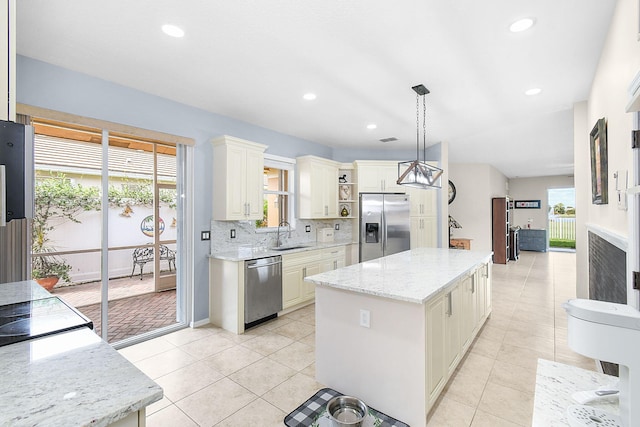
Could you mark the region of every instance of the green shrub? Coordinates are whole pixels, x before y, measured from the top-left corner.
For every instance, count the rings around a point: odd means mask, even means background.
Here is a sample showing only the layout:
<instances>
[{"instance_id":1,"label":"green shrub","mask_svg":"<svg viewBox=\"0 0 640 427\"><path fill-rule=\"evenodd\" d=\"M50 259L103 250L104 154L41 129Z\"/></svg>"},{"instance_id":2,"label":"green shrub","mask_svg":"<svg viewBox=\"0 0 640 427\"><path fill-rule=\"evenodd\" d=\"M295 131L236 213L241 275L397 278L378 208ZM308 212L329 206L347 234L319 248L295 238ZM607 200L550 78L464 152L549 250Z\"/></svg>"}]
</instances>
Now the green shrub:
<instances>
[{"instance_id":1,"label":"green shrub","mask_svg":"<svg viewBox=\"0 0 640 427\"><path fill-rule=\"evenodd\" d=\"M575 249L576 245L576 244L575 240L568 240L554 239L550 239L549 244L550 247L561 248L571 248Z\"/></svg>"}]
</instances>

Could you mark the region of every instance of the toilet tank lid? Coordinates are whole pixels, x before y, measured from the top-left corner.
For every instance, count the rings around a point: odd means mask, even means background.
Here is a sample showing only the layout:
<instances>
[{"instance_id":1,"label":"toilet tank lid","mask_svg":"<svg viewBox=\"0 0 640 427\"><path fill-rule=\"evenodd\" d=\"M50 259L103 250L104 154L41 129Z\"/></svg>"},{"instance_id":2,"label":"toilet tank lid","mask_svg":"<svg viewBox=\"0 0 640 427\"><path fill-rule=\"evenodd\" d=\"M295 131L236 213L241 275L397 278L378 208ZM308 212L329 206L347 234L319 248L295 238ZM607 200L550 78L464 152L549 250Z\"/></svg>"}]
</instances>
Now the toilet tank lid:
<instances>
[{"instance_id":1,"label":"toilet tank lid","mask_svg":"<svg viewBox=\"0 0 640 427\"><path fill-rule=\"evenodd\" d=\"M572 299L563 304L563 308L567 311L567 314L573 317L592 322L631 329L640 330L640 311L628 305L594 300L582 299Z\"/></svg>"}]
</instances>

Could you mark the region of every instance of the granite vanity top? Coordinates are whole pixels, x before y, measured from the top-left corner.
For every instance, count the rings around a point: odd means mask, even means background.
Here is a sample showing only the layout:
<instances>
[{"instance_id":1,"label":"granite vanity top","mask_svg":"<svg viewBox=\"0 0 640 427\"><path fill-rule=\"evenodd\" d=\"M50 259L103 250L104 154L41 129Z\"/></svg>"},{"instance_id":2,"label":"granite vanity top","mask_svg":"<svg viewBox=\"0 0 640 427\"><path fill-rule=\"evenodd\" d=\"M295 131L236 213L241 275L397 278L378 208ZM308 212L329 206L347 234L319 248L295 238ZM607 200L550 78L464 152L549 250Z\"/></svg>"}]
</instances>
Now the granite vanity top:
<instances>
[{"instance_id":1,"label":"granite vanity top","mask_svg":"<svg viewBox=\"0 0 640 427\"><path fill-rule=\"evenodd\" d=\"M474 270L483 263L491 262L492 252L482 251L462 251L453 249L419 248L311 276L304 279L317 285L322 285L356 292L421 304Z\"/></svg>"},{"instance_id":2,"label":"granite vanity top","mask_svg":"<svg viewBox=\"0 0 640 427\"><path fill-rule=\"evenodd\" d=\"M231 251L219 252L213 253L209 255L210 258L231 261L242 261L254 259L301 252L348 245L353 243L350 241L338 241L334 242L321 243L317 242L304 242L300 243L301 247L297 247L292 249L282 250L275 250L272 248L243 246ZM294 245L293 243L289 243L283 247Z\"/></svg>"},{"instance_id":3,"label":"granite vanity top","mask_svg":"<svg viewBox=\"0 0 640 427\"><path fill-rule=\"evenodd\" d=\"M617 383L618 378L604 374L538 358L532 427L564 427L569 426L566 413L567 406L579 403L575 401L571 397L575 392L582 391L596 390L601 386L606 386ZM618 398L614 396L595 403L589 403L586 405L615 414L619 414Z\"/></svg>"},{"instance_id":4,"label":"granite vanity top","mask_svg":"<svg viewBox=\"0 0 640 427\"><path fill-rule=\"evenodd\" d=\"M104 426L120 420L162 398L163 392L159 386L88 328L81 328L0 347L0 355L2 378L0 382L0 425L17 426L50 425L55 426ZM0 305L47 298L53 296L33 281L0 284Z\"/></svg>"}]
</instances>

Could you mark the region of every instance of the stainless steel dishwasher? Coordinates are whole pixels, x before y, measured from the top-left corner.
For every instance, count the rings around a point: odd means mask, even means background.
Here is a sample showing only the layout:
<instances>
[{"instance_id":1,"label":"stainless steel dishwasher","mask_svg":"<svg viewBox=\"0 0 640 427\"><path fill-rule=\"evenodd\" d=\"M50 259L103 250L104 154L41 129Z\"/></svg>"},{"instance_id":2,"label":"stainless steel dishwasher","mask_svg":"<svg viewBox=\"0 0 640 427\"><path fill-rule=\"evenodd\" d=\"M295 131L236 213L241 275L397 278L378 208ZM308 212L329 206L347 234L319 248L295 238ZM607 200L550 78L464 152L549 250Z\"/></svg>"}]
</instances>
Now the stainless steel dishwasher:
<instances>
[{"instance_id":1,"label":"stainless steel dishwasher","mask_svg":"<svg viewBox=\"0 0 640 427\"><path fill-rule=\"evenodd\" d=\"M282 310L283 297L282 294L282 260L281 256L269 257L245 261L245 280L244 315L245 329L249 328L270 319L277 317L277 313Z\"/></svg>"}]
</instances>

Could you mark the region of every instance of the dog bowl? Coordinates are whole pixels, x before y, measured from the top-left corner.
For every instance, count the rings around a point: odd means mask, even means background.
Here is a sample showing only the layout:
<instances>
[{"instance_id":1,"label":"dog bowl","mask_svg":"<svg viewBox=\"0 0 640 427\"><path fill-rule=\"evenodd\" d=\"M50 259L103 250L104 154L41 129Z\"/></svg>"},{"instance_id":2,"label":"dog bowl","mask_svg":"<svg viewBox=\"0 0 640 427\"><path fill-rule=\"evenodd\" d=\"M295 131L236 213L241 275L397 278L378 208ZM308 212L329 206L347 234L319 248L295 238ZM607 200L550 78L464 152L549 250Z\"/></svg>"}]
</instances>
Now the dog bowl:
<instances>
[{"instance_id":1,"label":"dog bowl","mask_svg":"<svg viewBox=\"0 0 640 427\"><path fill-rule=\"evenodd\" d=\"M327 403L327 412L333 427L361 427L365 418L368 414L368 406L361 400L354 397L341 395L333 398Z\"/></svg>"}]
</instances>

